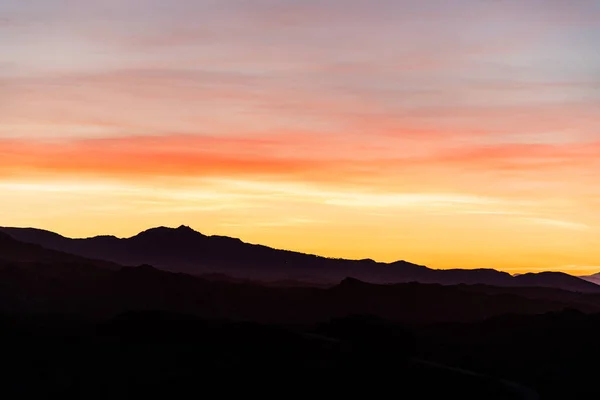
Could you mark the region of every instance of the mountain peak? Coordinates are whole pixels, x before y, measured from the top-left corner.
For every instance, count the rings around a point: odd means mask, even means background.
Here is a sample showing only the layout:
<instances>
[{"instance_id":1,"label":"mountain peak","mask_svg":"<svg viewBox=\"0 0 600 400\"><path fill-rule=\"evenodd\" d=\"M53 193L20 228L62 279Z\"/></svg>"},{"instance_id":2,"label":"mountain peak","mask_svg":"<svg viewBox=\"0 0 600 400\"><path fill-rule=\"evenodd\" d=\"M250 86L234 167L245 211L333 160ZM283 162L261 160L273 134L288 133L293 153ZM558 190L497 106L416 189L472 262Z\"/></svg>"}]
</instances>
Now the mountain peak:
<instances>
[{"instance_id":1,"label":"mountain peak","mask_svg":"<svg viewBox=\"0 0 600 400\"><path fill-rule=\"evenodd\" d=\"M190 227L185 225L181 225L180 227L174 228L162 226L149 229L139 233L136 237L154 236L158 236L162 237L175 235L180 236L190 236L194 235L205 236Z\"/></svg>"}]
</instances>

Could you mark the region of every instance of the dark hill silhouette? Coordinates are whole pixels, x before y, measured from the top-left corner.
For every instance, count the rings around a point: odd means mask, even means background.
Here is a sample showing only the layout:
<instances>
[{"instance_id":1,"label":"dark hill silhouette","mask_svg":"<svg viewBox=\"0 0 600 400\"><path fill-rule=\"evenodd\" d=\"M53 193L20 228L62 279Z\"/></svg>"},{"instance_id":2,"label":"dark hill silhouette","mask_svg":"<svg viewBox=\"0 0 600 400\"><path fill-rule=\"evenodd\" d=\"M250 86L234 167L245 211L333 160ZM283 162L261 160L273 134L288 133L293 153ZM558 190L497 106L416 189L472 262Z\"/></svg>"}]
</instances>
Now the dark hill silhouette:
<instances>
[{"instance_id":1,"label":"dark hill silhouette","mask_svg":"<svg viewBox=\"0 0 600 400\"><path fill-rule=\"evenodd\" d=\"M374 283L392 283L407 282L438 283L446 285L462 284L482 284L496 286L529 286L552 287L585 292L600 292L599 286L565 274L538 274L514 277L507 273L489 269L461 269L437 270L404 261L381 263L369 259L359 260L335 259L285 250L274 249L266 246L245 243L239 239L220 236L206 236L186 226L175 228L160 227L147 230L129 238L119 238L112 236L101 236L83 239L72 239L50 232L32 228L0 228L4 232L19 240L36 244L49 248L90 258L104 259L112 262L130 266L148 264L164 270L199 275L225 274L237 279L268 281L287 281L323 283L335 283L348 276Z\"/></svg>"},{"instance_id":2,"label":"dark hill silhouette","mask_svg":"<svg viewBox=\"0 0 600 400\"><path fill-rule=\"evenodd\" d=\"M560 272L548 272L520 274L513 279L518 282L518 286L522 286L533 287L537 286L554 287L558 287L567 290L582 292L597 292L598 286L596 284L568 274Z\"/></svg>"},{"instance_id":3,"label":"dark hill silhouette","mask_svg":"<svg viewBox=\"0 0 600 400\"><path fill-rule=\"evenodd\" d=\"M126 312L110 319L92 322L47 315L24 318L9 318L0 316L0 339L4 362L11 366L3 375L3 393L16 393L10 398L68 398L121 399L152 395L171 398L196 397L208 392L229 396L256 396L273 398L292 387L295 394L307 397L316 393L349 397L360 391L376 397L384 397L392 391L400 393L402 399L445 398L470 399L522 399L522 384L515 389L500 379L414 359L418 352L410 331L402 326L368 316L361 316L333 320L318 327L286 327L245 322L202 319L187 315L161 311ZM277 384L265 384L265 376Z\"/></svg>"},{"instance_id":4,"label":"dark hill silhouette","mask_svg":"<svg viewBox=\"0 0 600 400\"><path fill-rule=\"evenodd\" d=\"M80 305L76 302L85 300L87 288L95 286L102 287L102 280L109 278L111 273L121 266L105 261L93 260L58 251L46 249L37 245L18 241L6 234L0 232L0 311L9 312L35 311L40 312L59 310L66 312L78 311Z\"/></svg>"},{"instance_id":5,"label":"dark hill silhouette","mask_svg":"<svg viewBox=\"0 0 600 400\"><path fill-rule=\"evenodd\" d=\"M0 347L5 364L12 366L4 372L3 394L17 390L25 397L51 398L58 394L72 398L127 398L150 394L183 397L183 393L198 393L214 389L223 394L262 394L281 393L280 386L264 385L264 379L250 386L248 381L266 375L307 395L316 392L343 395L355 394L365 384L369 393L381 398L392 389L409 399L436 398L478 399L593 399L600 395L594 365L600 354L597 338L600 334L600 316L567 309L536 315L502 315L481 321L425 324L409 324L399 323L368 314L356 314L311 325L281 325L207 318L161 310L129 311L105 319L91 320L56 314L7 316L0 314ZM359 282L347 281L352 286Z\"/></svg>"},{"instance_id":6,"label":"dark hill silhouette","mask_svg":"<svg viewBox=\"0 0 600 400\"><path fill-rule=\"evenodd\" d=\"M0 349L5 363L10 366L4 376L4 392L10 397L116 398L129 398L147 394L183 397L183 392L206 393L206 389L232 390L264 394L264 384L254 390L238 379L258 373L306 390L306 394L323 393L323 384L328 384L332 394L357 394L354 381L368 384L371 396L379 389L394 389L405 398L565 399L598 398L594 364L600 355L600 313L600 294L549 287L427 284L419 283L374 284L350 277L328 288L306 287L289 282L274 286L213 274L202 277L162 270L146 264L123 267L22 242L0 232ZM520 285L581 283L567 274L541 273L511 278ZM172 240L173 230L165 229L143 233L142 239ZM322 381L296 371L300 370L322 371ZM180 230L174 235L182 235L181 243L198 234ZM222 386L218 378L225 377L236 384ZM394 268L363 259L370 266ZM117 238L101 237L100 241L114 242ZM352 261L322 259L343 264ZM416 271L437 271L417 266ZM16 390L20 396L9 396Z\"/></svg>"},{"instance_id":7,"label":"dark hill silhouette","mask_svg":"<svg viewBox=\"0 0 600 400\"><path fill-rule=\"evenodd\" d=\"M571 293L555 289L536 290L530 295L526 288L502 288L483 286L407 283L382 285L363 282L353 278L344 279L341 283L329 288L301 287L277 287L243 281L209 280L187 274L164 271L148 265L126 267L116 270L104 268L91 264L72 264L59 261L55 263L17 262L0 263L0 311L27 313L49 312L78 314L87 316L106 317L130 310L161 310L190 314L210 318L224 318L272 323L311 323L354 314L372 314L395 321L470 321L508 313L534 314L571 307L587 312L600 312L600 295Z\"/></svg>"},{"instance_id":8,"label":"dark hill silhouette","mask_svg":"<svg viewBox=\"0 0 600 400\"><path fill-rule=\"evenodd\" d=\"M117 269L120 265L100 259L91 259L61 251L53 250L50 248L46 248L32 242L28 243L18 240L6 233L0 231L0 262L5 263L9 262L26 263L72 264L76 264L106 268Z\"/></svg>"},{"instance_id":9,"label":"dark hill silhouette","mask_svg":"<svg viewBox=\"0 0 600 400\"><path fill-rule=\"evenodd\" d=\"M159 394L177 398L214 389L223 394L281 394L280 385L264 385L264 375L305 395L317 392L347 396L367 387L369 394L383 397L392 390L409 399L438 398L479 399L599 399L595 363L600 355L597 339L600 334L600 314L587 314L567 309L562 311L535 315L504 315L477 322L414 325L398 323L367 314L356 314L308 326L267 324L206 318L165 311L130 311L102 320L91 320L56 314L7 316L0 314L0 346L5 364L9 365L3 375L3 392L13 398L52 398L56 397L109 399L138 397L142 394Z\"/></svg>"},{"instance_id":10,"label":"dark hill silhouette","mask_svg":"<svg viewBox=\"0 0 600 400\"><path fill-rule=\"evenodd\" d=\"M454 365L495 375L499 374L509 379L513 379L537 388L541 399L583 399L600 398L600 391L596 383L597 369L592 367L600 355L600 347L597 339L600 334L600 314L588 314L570 309L561 311L535 315L508 315L498 316L478 323L433 325L425 329L422 347L426 352L422 357L435 359L443 363L450 362Z\"/></svg>"}]
</instances>

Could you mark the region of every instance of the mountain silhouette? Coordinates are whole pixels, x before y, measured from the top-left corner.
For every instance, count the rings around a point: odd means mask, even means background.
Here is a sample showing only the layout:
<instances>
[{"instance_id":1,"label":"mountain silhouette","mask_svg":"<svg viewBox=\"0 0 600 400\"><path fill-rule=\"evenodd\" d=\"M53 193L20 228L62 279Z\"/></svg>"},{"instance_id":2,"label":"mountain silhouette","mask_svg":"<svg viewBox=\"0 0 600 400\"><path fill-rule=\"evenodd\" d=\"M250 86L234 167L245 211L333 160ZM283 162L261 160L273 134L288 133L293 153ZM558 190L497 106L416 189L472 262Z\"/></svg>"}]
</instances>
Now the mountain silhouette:
<instances>
[{"instance_id":1,"label":"mountain silhouette","mask_svg":"<svg viewBox=\"0 0 600 400\"><path fill-rule=\"evenodd\" d=\"M596 292L598 288L598 285L592 282L561 272L553 272L547 271L546 272L521 274L513 278L518 282L518 286L529 286L533 287L538 286L559 287L566 290L582 292Z\"/></svg>"},{"instance_id":2,"label":"mountain silhouette","mask_svg":"<svg viewBox=\"0 0 600 400\"><path fill-rule=\"evenodd\" d=\"M405 261L382 263L368 259L358 260L336 259L272 248L266 246L246 243L239 239L222 236L207 236L187 226L175 228L161 227L149 229L129 238L119 238L112 236L100 236L82 239L71 239L52 232L31 228L0 228L0 232L4 232L19 240L40 245L44 247L93 259L101 259L127 266L146 264L163 270L198 275L227 275L233 278L257 281L274 281L327 283L334 284L349 276L371 283L395 283L408 282L437 283L446 285L465 284L482 284L496 286L528 286L551 287L584 292L600 292L600 286L566 274L548 273L523 275L514 277L507 273L491 269L459 269L437 270Z\"/></svg>"},{"instance_id":3,"label":"mountain silhouette","mask_svg":"<svg viewBox=\"0 0 600 400\"><path fill-rule=\"evenodd\" d=\"M226 318L274 323L313 323L331 318L355 314L372 314L395 320L420 321L471 320L509 312L532 313L545 312L570 307L588 311L600 311L600 296L580 298L576 293L551 290L527 297L528 292L514 293L509 291L520 289L507 287L505 292L490 286L480 287L468 285L451 286L413 283L395 284L372 284L353 278L345 278L338 284L328 288L304 287L293 285L271 286L240 279L226 279L222 276L210 275L208 279L183 273L165 271L146 264L132 267L121 267L112 263L99 261L44 248L38 245L21 242L0 232L0 312L19 313L54 313L109 317L130 310L164 310L214 318ZM144 235L171 234L167 229L143 233Z\"/></svg>"},{"instance_id":4,"label":"mountain silhouette","mask_svg":"<svg viewBox=\"0 0 600 400\"><path fill-rule=\"evenodd\" d=\"M75 264L113 269L119 268L119 265L111 262L99 259L91 259L65 252L52 249L52 245L47 248L33 242L24 242L16 239L10 235L0 231L0 263L35 263L60 264L64 265L69 264Z\"/></svg>"},{"instance_id":5,"label":"mountain silhouette","mask_svg":"<svg viewBox=\"0 0 600 400\"><path fill-rule=\"evenodd\" d=\"M0 312L31 314L48 313L71 314L95 317L109 317L131 310L160 310L213 318L283 324L310 324L351 315L369 314L396 321L418 322L475 321L508 313L533 314L572 308L587 312L600 312L600 295L584 294L553 289L529 293L528 288L501 288L485 286L425 284L418 283L374 284L348 277L331 288L297 287L276 287L244 282L211 281L187 274L164 271L148 265L121 268L117 270L98 267L92 264L69 264L58 263L20 263L0 264Z\"/></svg>"},{"instance_id":6,"label":"mountain silhouette","mask_svg":"<svg viewBox=\"0 0 600 400\"><path fill-rule=\"evenodd\" d=\"M595 284L600 285L600 272L591 275L583 276L579 276L579 278Z\"/></svg>"},{"instance_id":7,"label":"mountain silhouette","mask_svg":"<svg viewBox=\"0 0 600 400\"><path fill-rule=\"evenodd\" d=\"M207 375L234 377L230 372L262 371L264 377L280 373L305 381L299 369L318 369L335 390L355 391L347 381L377 375L376 388L393 366L394 379L383 379L392 388L401 383L403 392L417 392L419 398L455 397L460 398L595 398L593 363L600 353L596 340L600 327L600 294L582 292L579 279L562 273L525 274L512 278L517 286L423 283L376 284L349 276L328 287L304 287L295 281L263 282L216 273L197 275L168 271L149 265L123 266L46 248L0 233L0 340L3 357L9 366L9 390L19 389L45 399L68 388L74 399L107 390L103 398L113 398L115 391L154 394L159 390L172 397L177 389L185 392L197 387L197 376L214 383ZM186 229L162 228L141 233L136 240L160 243L178 237L183 251L200 241L214 239ZM404 268L404 263L381 264L373 261L330 260L304 254L322 261L324 268L345 268L344 262L364 268ZM439 271L407 264L407 270L435 274ZM331 382L332 371L344 371L342 382ZM234 239L218 238L216 243L233 243L254 248ZM124 239L100 236L99 241L123 243ZM570 285L568 290L538 286L547 284ZM266 248L274 259L286 253ZM452 279L463 278L469 271L458 270ZM63 241L51 233L40 233L44 237Z\"/></svg>"},{"instance_id":8,"label":"mountain silhouette","mask_svg":"<svg viewBox=\"0 0 600 400\"><path fill-rule=\"evenodd\" d=\"M54 398L57 392L67 398L122 399L154 396L180 398L209 391L228 396L266 395L270 398L280 395L283 387L294 387L294 393L307 397L317 393L349 397L360 391L380 398L393 391L408 399L452 398L463 399L537 399L536 390L524 384L499 378L507 371L506 363L491 354L490 359L500 366L497 376L455 367L462 359L450 353L456 346L449 346L440 356L452 359L425 361L418 357L426 354L426 346L435 346L437 337L430 338L409 327L369 315L361 315L333 319L317 326L293 327L247 322L206 319L183 314L161 311L132 311L99 321L41 316L22 318L0 317L0 342L11 344L3 350L3 361L10 366L4 374L3 393L17 393L10 398ZM256 381L258 375L277 380L278 385L265 385L264 380ZM487 350L492 341L478 336L479 345ZM480 363L473 366L478 370L485 366L476 353L471 356ZM479 327L463 326L452 329L458 332L461 327L466 332ZM545 385L540 388L551 391L557 387ZM474 352L471 348L463 346L461 350Z\"/></svg>"}]
</instances>

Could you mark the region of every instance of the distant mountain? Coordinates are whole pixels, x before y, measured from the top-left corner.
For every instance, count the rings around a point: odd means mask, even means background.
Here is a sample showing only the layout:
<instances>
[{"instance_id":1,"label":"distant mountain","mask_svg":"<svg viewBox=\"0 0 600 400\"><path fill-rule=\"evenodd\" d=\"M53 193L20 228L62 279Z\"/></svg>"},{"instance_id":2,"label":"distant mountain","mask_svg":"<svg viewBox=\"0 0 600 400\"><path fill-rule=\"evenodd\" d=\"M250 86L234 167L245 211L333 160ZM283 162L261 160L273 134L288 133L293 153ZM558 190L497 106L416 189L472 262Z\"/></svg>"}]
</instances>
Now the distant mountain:
<instances>
[{"instance_id":1,"label":"distant mountain","mask_svg":"<svg viewBox=\"0 0 600 400\"><path fill-rule=\"evenodd\" d=\"M556 295L532 296L508 293L493 293L494 287L489 294L484 290L471 290L468 285L447 286L435 284L406 283L390 285L372 284L349 278L330 288L274 287L250 283L235 283L220 281L211 281L185 274L162 271L149 266L127 267L117 270L85 268L59 264L28 264L0 267L0 312L28 314L50 313L75 314L90 317L108 317L131 310L159 310L189 314L209 318L288 324L311 324L345 316L370 314L396 321L415 322L474 321L509 313L534 314L560 310L570 307L589 312L600 312L600 296L587 294L581 298Z\"/></svg>"},{"instance_id":2,"label":"distant mountain","mask_svg":"<svg viewBox=\"0 0 600 400\"><path fill-rule=\"evenodd\" d=\"M0 263L6 264L10 263L67 264L75 264L114 269L119 268L117 264L107 261L99 259L91 259L61 251L55 250L48 246L49 248L44 247L32 241L29 243L18 240L11 235L0 231Z\"/></svg>"},{"instance_id":3,"label":"distant mountain","mask_svg":"<svg viewBox=\"0 0 600 400\"><path fill-rule=\"evenodd\" d=\"M209 274L206 278L161 270L148 265L126 267L47 249L34 244L24 243L0 232L0 312L16 313L63 313L90 316L109 316L130 310L162 310L187 313L204 317L282 323L312 323L354 314L372 314L393 320L414 321L449 321L474 320L507 313L536 313L559 310L570 307L587 312L600 312L600 295L578 293L549 288L506 287L478 285L447 285L414 283L380 284L369 283L353 278L345 278L338 284L327 288L303 287L297 282L284 281L267 285L241 279L231 279L224 275ZM422 267L433 274L439 272Z\"/></svg>"},{"instance_id":4,"label":"distant mountain","mask_svg":"<svg viewBox=\"0 0 600 400\"><path fill-rule=\"evenodd\" d=\"M600 286L592 282L561 272L550 272L546 272L521 274L512 278L517 282L517 286L527 286L534 287L538 286L549 287L556 287L571 291L582 292L600 292L598 289Z\"/></svg>"},{"instance_id":5,"label":"distant mountain","mask_svg":"<svg viewBox=\"0 0 600 400\"><path fill-rule=\"evenodd\" d=\"M110 279L113 271L122 267L108 261L88 259L83 257L45 248L35 244L20 242L7 234L0 232L0 312L16 313L23 312L51 312L59 310L63 312L74 312L84 305L86 297L92 288L106 286L105 282Z\"/></svg>"},{"instance_id":6,"label":"distant mountain","mask_svg":"<svg viewBox=\"0 0 600 400\"><path fill-rule=\"evenodd\" d=\"M47 248L70 253L89 258L106 260L123 265L133 266L143 264L152 265L163 270L198 275L209 274L228 275L236 279L271 281L286 281L324 283L335 283L349 276L371 283L396 283L407 282L438 283L446 285L463 284L482 284L496 286L536 286L562 288L575 291L600 292L600 287L569 275L535 274L535 278L522 276L514 277L507 273L489 269L461 269L437 270L404 261L381 263L369 259L359 260L335 259L245 243L239 239L220 236L206 236L186 226L175 228L160 227L147 230L129 238L119 238L112 236L101 236L83 239L71 239L52 232L31 228L0 228L0 232L4 232L21 241L38 244Z\"/></svg>"},{"instance_id":7,"label":"distant mountain","mask_svg":"<svg viewBox=\"0 0 600 400\"><path fill-rule=\"evenodd\" d=\"M579 276L579 278L595 284L600 285L600 272L595 274L584 276Z\"/></svg>"}]
</instances>

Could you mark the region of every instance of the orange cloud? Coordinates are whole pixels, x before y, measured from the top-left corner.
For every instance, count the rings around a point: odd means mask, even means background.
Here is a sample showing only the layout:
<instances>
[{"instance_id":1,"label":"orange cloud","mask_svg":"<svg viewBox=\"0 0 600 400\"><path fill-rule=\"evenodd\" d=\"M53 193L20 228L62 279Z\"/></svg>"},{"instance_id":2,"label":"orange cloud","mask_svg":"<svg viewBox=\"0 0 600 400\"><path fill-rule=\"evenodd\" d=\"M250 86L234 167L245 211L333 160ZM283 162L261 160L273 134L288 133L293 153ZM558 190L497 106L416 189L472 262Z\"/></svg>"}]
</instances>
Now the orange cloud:
<instances>
[{"instance_id":1,"label":"orange cloud","mask_svg":"<svg viewBox=\"0 0 600 400\"><path fill-rule=\"evenodd\" d=\"M190 135L149 136L43 141L38 140L0 139L0 171L5 175L28 173L45 173L75 175L92 175L127 178L150 178L154 176L218 177L268 176L274 179L288 179L313 182L354 183L369 183L377 187L378 183L392 185L403 181L407 186L422 179L428 185L433 181L439 185L459 182L466 178L469 184L494 175L497 186L511 181L502 176L508 172L523 174L516 180L525 183L531 180L548 181L579 173L585 168L600 168L600 161L596 158L600 151L600 142L556 145L548 144L520 144L452 146L433 148L420 152L400 141L386 140L383 147L378 142L348 137L293 134L218 137ZM579 182L585 181L585 177L580 177Z\"/></svg>"}]
</instances>

